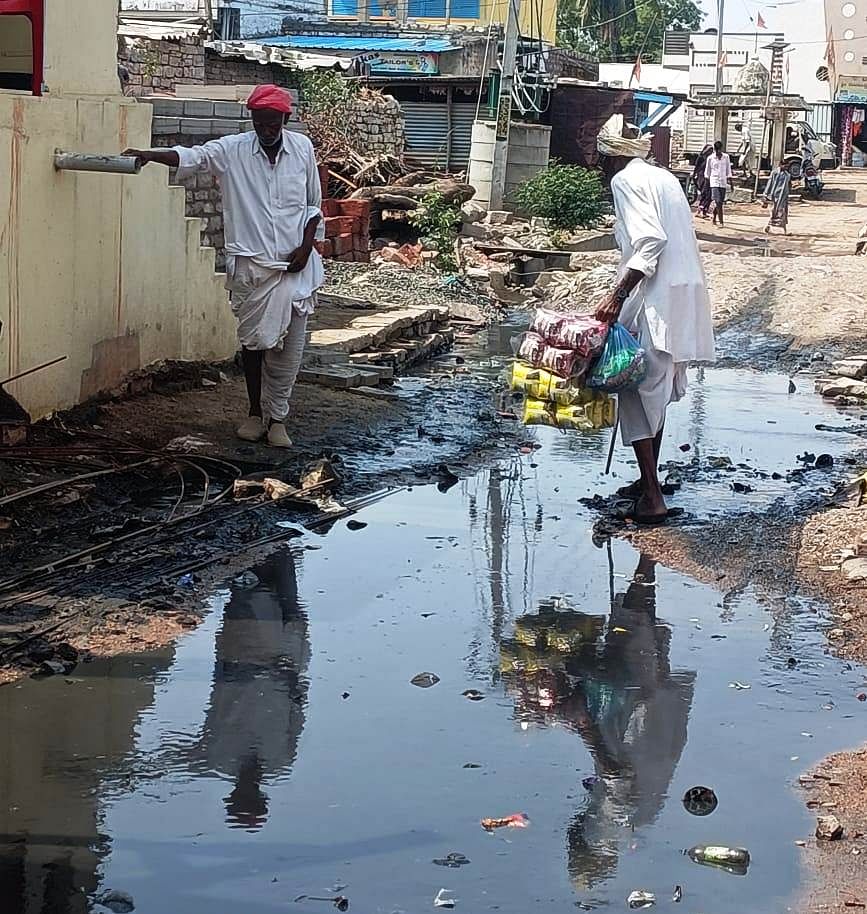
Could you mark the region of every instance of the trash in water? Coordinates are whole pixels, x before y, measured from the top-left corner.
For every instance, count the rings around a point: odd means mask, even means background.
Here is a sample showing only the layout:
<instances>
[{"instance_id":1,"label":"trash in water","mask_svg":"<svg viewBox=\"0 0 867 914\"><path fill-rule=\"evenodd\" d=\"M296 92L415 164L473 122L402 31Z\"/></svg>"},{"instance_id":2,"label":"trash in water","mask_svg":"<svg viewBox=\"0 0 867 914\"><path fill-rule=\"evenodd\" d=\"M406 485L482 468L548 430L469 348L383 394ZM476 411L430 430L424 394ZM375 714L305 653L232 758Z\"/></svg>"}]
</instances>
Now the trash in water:
<instances>
[{"instance_id":1,"label":"trash in water","mask_svg":"<svg viewBox=\"0 0 867 914\"><path fill-rule=\"evenodd\" d=\"M435 907L442 908L454 908L458 900L453 897L444 897L447 895L452 895L451 891L442 887L435 897L433 902Z\"/></svg>"},{"instance_id":2,"label":"trash in water","mask_svg":"<svg viewBox=\"0 0 867 914\"><path fill-rule=\"evenodd\" d=\"M479 701L484 700L486 696L478 690L474 689L468 689L461 694L468 699L472 701Z\"/></svg>"},{"instance_id":3,"label":"trash in water","mask_svg":"<svg viewBox=\"0 0 867 914\"><path fill-rule=\"evenodd\" d=\"M313 462L306 467L299 480L300 486L305 489L315 486L324 486L341 482L341 477L335 468L332 461L325 458L321 458Z\"/></svg>"},{"instance_id":4,"label":"trash in water","mask_svg":"<svg viewBox=\"0 0 867 914\"><path fill-rule=\"evenodd\" d=\"M129 914L135 907L132 896L127 893L116 890L106 890L95 898L95 902L109 909L115 914Z\"/></svg>"},{"instance_id":5,"label":"trash in water","mask_svg":"<svg viewBox=\"0 0 867 914\"><path fill-rule=\"evenodd\" d=\"M816 838L822 840L838 840L842 838L844 829L839 820L833 815L825 815L817 817Z\"/></svg>"},{"instance_id":6,"label":"trash in water","mask_svg":"<svg viewBox=\"0 0 867 914\"><path fill-rule=\"evenodd\" d=\"M347 528L351 531L357 531L363 529L367 526L367 523L351 519L346 524Z\"/></svg>"},{"instance_id":7,"label":"trash in water","mask_svg":"<svg viewBox=\"0 0 867 914\"><path fill-rule=\"evenodd\" d=\"M736 875L746 875L750 862L750 856L749 851L743 848L733 848L725 846L699 845L691 848L686 852L691 859L698 864L715 867Z\"/></svg>"},{"instance_id":8,"label":"trash in water","mask_svg":"<svg viewBox=\"0 0 867 914\"><path fill-rule=\"evenodd\" d=\"M629 631L625 628L621 627L615 627L612 629L613 633L626 633Z\"/></svg>"},{"instance_id":9,"label":"trash in water","mask_svg":"<svg viewBox=\"0 0 867 914\"><path fill-rule=\"evenodd\" d=\"M484 766L477 763L468 762L463 765L463 769L478 769Z\"/></svg>"},{"instance_id":10,"label":"trash in water","mask_svg":"<svg viewBox=\"0 0 867 914\"><path fill-rule=\"evenodd\" d=\"M674 891L672 899L674 903L680 903L682 899L683 895L683 891L681 885L676 885Z\"/></svg>"},{"instance_id":11,"label":"trash in water","mask_svg":"<svg viewBox=\"0 0 867 914\"><path fill-rule=\"evenodd\" d=\"M458 868L462 866L470 864L471 861L464 855L460 853L453 852L442 858L436 858L432 860L435 865L452 868Z\"/></svg>"},{"instance_id":12,"label":"trash in water","mask_svg":"<svg viewBox=\"0 0 867 914\"><path fill-rule=\"evenodd\" d=\"M713 790L709 788L701 786L696 786L686 791L683 798L683 805L690 814L697 816L706 816L712 813L717 808L718 800Z\"/></svg>"},{"instance_id":13,"label":"trash in water","mask_svg":"<svg viewBox=\"0 0 867 914\"><path fill-rule=\"evenodd\" d=\"M245 571L239 575L233 580L233 584L238 587L249 589L256 587L260 582L256 574L251 571Z\"/></svg>"},{"instance_id":14,"label":"trash in water","mask_svg":"<svg viewBox=\"0 0 867 914\"><path fill-rule=\"evenodd\" d=\"M635 890L628 895L627 902L629 908L634 909L649 907L655 904L656 898L653 893L641 890Z\"/></svg>"},{"instance_id":15,"label":"trash in water","mask_svg":"<svg viewBox=\"0 0 867 914\"><path fill-rule=\"evenodd\" d=\"M737 493L742 494L748 494L753 492L753 488L749 485L741 482L736 482L731 483L731 489Z\"/></svg>"},{"instance_id":16,"label":"trash in water","mask_svg":"<svg viewBox=\"0 0 867 914\"><path fill-rule=\"evenodd\" d=\"M857 700L863 702L867 701L867 693L859 693L857 696Z\"/></svg>"},{"instance_id":17,"label":"trash in water","mask_svg":"<svg viewBox=\"0 0 867 914\"><path fill-rule=\"evenodd\" d=\"M176 582L176 587L192 587L195 582L195 575L191 573L186 573L179 578Z\"/></svg>"},{"instance_id":18,"label":"trash in water","mask_svg":"<svg viewBox=\"0 0 867 914\"><path fill-rule=\"evenodd\" d=\"M729 683L729 687L738 690L747 690L751 689L751 685L737 681L732 681L734 682Z\"/></svg>"},{"instance_id":19,"label":"trash in water","mask_svg":"<svg viewBox=\"0 0 867 914\"><path fill-rule=\"evenodd\" d=\"M504 827L525 828L530 824L529 818L523 813L516 813L500 818L483 818L480 823L484 829L488 831Z\"/></svg>"},{"instance_id":20,"label":"trash in water","mask_svg":"<svg viewBox=\"0 0 867 914\"><path fill-rule=\"evenodd\" d=\"M825 453L820 455L816 458L814 466L821 469L834 467L834 459L832 455Z\"/></svg>"},{"instance_id":21,"label":"trash in water","mask_svg":"<svg viewBox=\"0 0 867 914\"><path fill-rule=\"evenodd\" d=\"M415 676L410 680L411 684L421 688L429 688L437 684L441 679L435 674L428 672L421 672Z\"/></svg>"},{"instance_id":22,"label":"trash in water","mask_svg":"<svg viewBox=\"0 0 867 914\"><path fill-rule=\"evenodd\" d=\"M311 896L302 894L296 897L293 902L297 903L305 900L316 901L324 901L331 902L336 909L341 912L345 912L349 910L350 906L350 902L348 898L342 895L332 896Z\"/></svg>"}]
</instances>

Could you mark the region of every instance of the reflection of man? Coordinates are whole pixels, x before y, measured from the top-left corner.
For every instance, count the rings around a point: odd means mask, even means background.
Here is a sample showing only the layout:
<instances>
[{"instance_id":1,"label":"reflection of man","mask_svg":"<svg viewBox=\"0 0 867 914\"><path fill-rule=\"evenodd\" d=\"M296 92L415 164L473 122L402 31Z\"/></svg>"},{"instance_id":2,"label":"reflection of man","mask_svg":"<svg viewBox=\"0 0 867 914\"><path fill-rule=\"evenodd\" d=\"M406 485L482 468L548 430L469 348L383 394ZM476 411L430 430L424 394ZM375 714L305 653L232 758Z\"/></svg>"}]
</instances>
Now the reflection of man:
<instances>
[{"instance_id":1,"label":"reflection of man","mask_svg":"<svg viewBox=\"0 0 867 914\"><path fill-rule=\"evenodd\" d=\"M611 324L617 320L636 335L645 352L646 376L637 388L618 393L620 424L624 444L634 447L641 478L621 493L637 499L631 518L639 523L661 523L669 516L658 479L657 467L667 407L684 396L688 362L714 359L714 346L710 304L688 201L677 179L670 172L644 161L651 148L647 137L624 137L623 117L616 115L605 124L597 140L610 179L616 217L615 234L623 259L618 283L597 308L596 317Z\"/></svg>"},{"instance_id":2,"label":"reflection of man","mask_svg":"<svg viewBox=\"0 0 867 914\"><path fill-rule=\"evenodd\" d=\"M593 758L598 783L588 791L587 806L577 814L568 831L569 877L582 890L595 885L616 868L621 840L628 834L625 826L639 827L653 822L661 808L686 741L688 717L692 699L694 672L671 673L669 662L670 630L656 621L654 562L642 556L629 589L614 599L607 625L603 631L602 618L569 611L561 624L545 623L546 630L582 631L588 638L559 639L561 650L556 650L547 636L534 666L528 657L512 657L515 642L504 642L504 681L519 697L518 710L520 714L564 723L581 735ZM528 632L539 626L531 621L545 614L520 618L516 626Z\"/></svg>"},{"instance_id":3,"label":"reflection of man","mask_svg":"<svg viewBox=\"0 0 867 914\"><path fill-rule=\"evenodd\" d=\"M296 572L292 554L282 551L254 570L260 583L251 589L235 589L225 610L222 626L216 640L216 662L210 703L199 747L210 769L232 778L233 788L225 799L228 822L238 827L257 829L265 823L268 814L267 797L262 787L266 778L287 771L294 761L305 717L304 710L308 685L305 677L310 655L307 619L298 606Z\"/></svg>"},{"instance_id":4,"label":"reflection of man","mask_svg":"<svg viewBox=\"0 0 867 914\"><path fill-rule=\"evenodd\" d=\"M291 394L300 368L307 320L315 307L317 289L324 283L322 260L312 246L321 222L321 189L312 144L306 136L283 129L293 107L290 94L275 85L258 86L248 98L254 131L220 138L195 147L126 151L146 163L153 162L177 168L179 178L207 172L219 179L223 195L227 265L227 283L236 317L249 402L249 415L237 428L238 437L252 442L265 438L274 447L291 447L285 426Z\"/></svg>"}]
</instances>

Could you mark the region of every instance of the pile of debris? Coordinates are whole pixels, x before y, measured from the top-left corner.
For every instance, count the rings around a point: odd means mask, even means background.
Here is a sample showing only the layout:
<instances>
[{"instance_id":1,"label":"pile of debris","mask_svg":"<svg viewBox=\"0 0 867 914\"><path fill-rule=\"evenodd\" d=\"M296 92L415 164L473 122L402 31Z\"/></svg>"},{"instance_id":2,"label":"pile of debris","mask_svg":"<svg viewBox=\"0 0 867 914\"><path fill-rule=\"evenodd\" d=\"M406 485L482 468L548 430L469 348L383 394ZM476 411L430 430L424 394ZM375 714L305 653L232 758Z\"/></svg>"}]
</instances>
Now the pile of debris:
<instances>
[{"instance_id":1,"label":"pile of debris","mask_svg":"<svg viewBox=\"0 0 867 914\"><path fill-rule=\"evenodd\" d=\"M566 232L552 230L545 219L534 217L528 220L523 219L508 211L487 210L484 205L471 200L462 207L463 223L461 233L464 237L490 247L499 247L516 250L558 251L571 252L589 249L597 238L600 246L606 245L614 222L613 216L605 216L595 229Z\"/></svg>"},{"instance_id":2,"label":"pile of debris","mask_svg":"<svg viewBox=\"0 0 867 914\"><path fill-rule=\"evenodd\" d=\"M867 354L857 354L833 363L829 373L831 378L824 377L816 380L816 390L825 398L834 400L840 406L855 405L862 405L867 399Z\"/></svg>"},{"instance_id":3,"label":"pile of debris","mask_svg":"<svg viewBox=\"0 0 867 914\"><path fill-rule=\"evenodd\" d=\"M375 302L414 306L422 304L428 307L446 307L454 318L475 323L487 323L502 311L496 301L482 289L479 283L467 278L443 274L432 269L408 269L398 264L382 263L374 265L354 263L329 263L323 292L355 299L364 299Z\"/></svg>"}]
</instances>

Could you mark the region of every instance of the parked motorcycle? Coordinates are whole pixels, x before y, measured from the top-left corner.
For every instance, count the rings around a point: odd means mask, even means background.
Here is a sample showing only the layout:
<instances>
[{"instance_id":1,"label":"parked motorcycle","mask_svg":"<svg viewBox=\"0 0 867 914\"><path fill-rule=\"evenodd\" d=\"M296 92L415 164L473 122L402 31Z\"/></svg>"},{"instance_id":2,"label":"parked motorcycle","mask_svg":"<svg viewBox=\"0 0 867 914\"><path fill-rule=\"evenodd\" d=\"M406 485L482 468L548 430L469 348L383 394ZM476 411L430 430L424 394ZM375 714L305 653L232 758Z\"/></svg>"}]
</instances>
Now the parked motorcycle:
<instances>
[{"instance_id":1,"label":"parked motorcycle","mask_svg":"<svg viewBox=\"0 0 867 914\"><path fill-rule=\"evenodd\" d=\"M813 163L812 157L805 156L802 167L803 180L805 193L814 199L819 199L825 186L819 170Z\"/></svg>"}]
</instances>

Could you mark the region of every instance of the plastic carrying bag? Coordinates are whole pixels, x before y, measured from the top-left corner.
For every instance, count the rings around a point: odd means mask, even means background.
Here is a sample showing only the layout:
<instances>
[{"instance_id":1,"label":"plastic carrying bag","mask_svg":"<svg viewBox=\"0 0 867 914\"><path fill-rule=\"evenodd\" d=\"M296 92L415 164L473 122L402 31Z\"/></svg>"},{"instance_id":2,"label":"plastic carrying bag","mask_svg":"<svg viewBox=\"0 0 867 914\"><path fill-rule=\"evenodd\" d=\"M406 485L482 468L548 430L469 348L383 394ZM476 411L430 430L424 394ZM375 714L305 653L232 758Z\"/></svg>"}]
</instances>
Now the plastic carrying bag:
<instances>
[{"instance_id":1,"label":"plastic carrying bag","mask_svg":"<svg viewBox=\"0 0 867 914\"><path fill-rule=\"evenodd\" d=\"M618 322L613 324L609 331L601 354L587 378L586 383L588 387L609 392L616 392L633 389L644 380L646 373L645 352L625 327Z\"/></svg>"}]
</instances>

